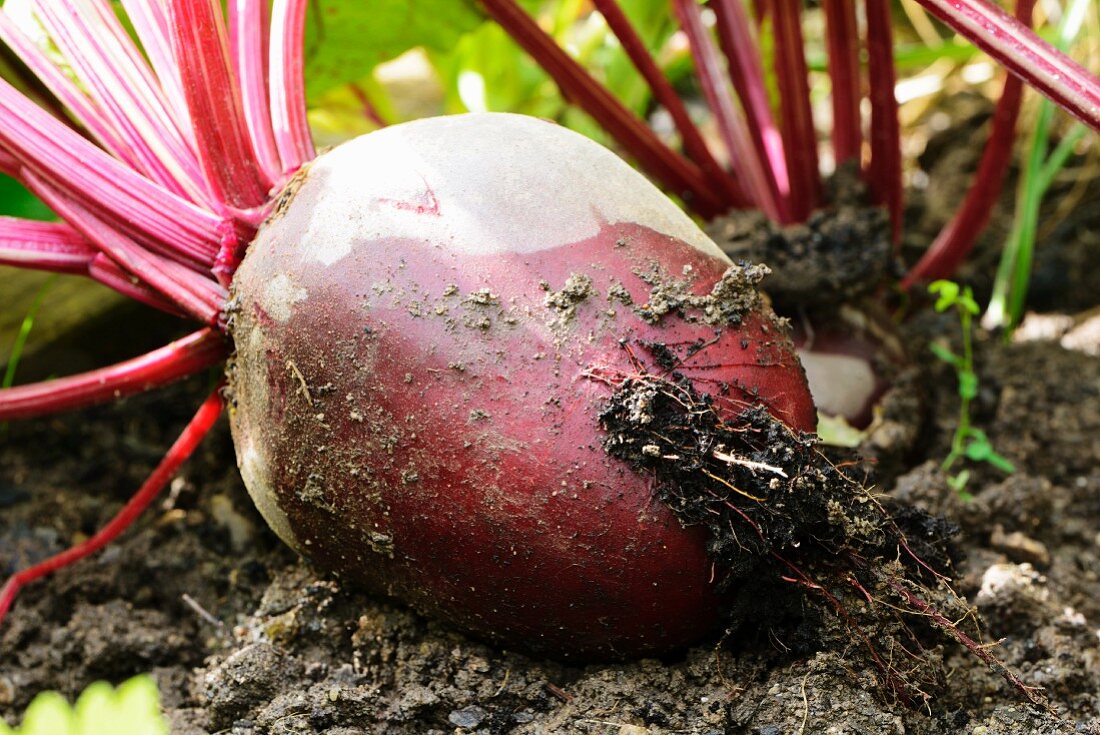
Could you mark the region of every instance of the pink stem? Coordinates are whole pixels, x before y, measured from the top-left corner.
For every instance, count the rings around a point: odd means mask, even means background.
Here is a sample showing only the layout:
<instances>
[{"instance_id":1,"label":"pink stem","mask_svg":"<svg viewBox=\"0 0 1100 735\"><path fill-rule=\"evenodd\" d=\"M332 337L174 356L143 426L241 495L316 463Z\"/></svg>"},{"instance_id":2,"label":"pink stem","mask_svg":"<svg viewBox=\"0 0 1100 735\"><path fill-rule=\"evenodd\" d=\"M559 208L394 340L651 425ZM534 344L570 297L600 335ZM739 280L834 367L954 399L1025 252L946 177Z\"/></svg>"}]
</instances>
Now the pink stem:
<instances>
[{"instance_id":1,"label":"pink stem","mask_svg":"<svg viewBox=\"0 0 1100 735\"><path fill-rule=\"evenodd\" d=\"M730 79L739 96L747 118L750 133L774 194L783 221L790 221L791 195L787 163L781 135L775 122L768 96L759 46L752 24L740 0L716 0L711 4L716 14L718 38L727 61Z\"/></svg>"},{"instance_id":2,"label":"pink stem","mask_svg":"<svg viewBox=\"0 0 1100 735\"><path fill-rule=\"evenodd\" d=\"M141 165L129 147L116 133L111 124L78 86L56 66L38 46L31 42L6 13L0 12L0 38L55 97L66 107L76 120L82 126L111 153L135 169Z\"/></svg>"},{"instance_id":3,"label":"pink stem","mask_svg":"<svg viewBox=\"0 0 1100 735\"><path fill-rule=\"evenodd\" d=\"M556 82L565 97L592 116L656 181L683 199L696 213L708 218L723 212L728 208L712 188L700 168L665 145L645 123L634 115L572 58L513 0L480 0L484 9L515 41L529 53Z\"/></svg>"},{"instance_id":4,"label":"pink stem","mask_svg":"<svg viewBox=\"0 0 1100 735\"><path fill-rule=\"evenodd\" d=\"M84 274L97 254L97 250L87 243L81 235L67 224L26 220L9 217L0 217L0 265L4 265L63 273Z\"/></svg>"},{"instance_id":5,"label":"pink stem","mask_svg":"<svg viewBox=\"0 0 1100 735\"><path fill-rule=\"evenodd\" d=\"M866 0L868 64L869 68L869 94L871 102L871 159L868 172L868 178L874 201L886 206L891 220L894 245L900 244L902 228L903 199L900 127L898 117L898 106L895 93L896 76L893 61L892 31L889 3L885 0Z\"/></svg>"},{"instance_id":6,"label":"pink stem","mask_svg":"<svg viewBox=\"0 0 1100 735\"><path fill-rule=\"evenodd\" d=\"M774 179L770 176L753 143L749 127L733 99L718 53L702 19L702 11L696 0L673 0L673 7L682 29L686 34L705 97L715 117L718 129L736 171L743 171L744 181L735 178L746 193L751 203L758 207L773 219L780 219L781 213Z\"/></svg>"},{"instance_id":7,"label":"pink stem","mask_svg":"<svg viewBox=\"0 0 1100 735\"><path fill-rule=\"evenodd\" d=\"M267 40L270 28L270 8L267 0L229 0L229 34L231 42L231 50L240 84L245 116L254 151L265 176L272 181L278 181L282 175L282 166L272 127L271 112L267 83Z\"/></svg>"},{"instance_id":8,"label":"pink stem","mask_svg":"<svg viewBox=\"0 0 1100 735\"><path fill-rule=\"evenodd\" d=\"M264 174L254 152L239 88L230 64L228 41L220 0L171 0L170 6L176 52L203 170L218 199L236 209L247 209L264 203L273 184Z\"/></svg>"},{"instance_id":9,"label":"pink stem","mask_svg":"<svg viewBox=\"0 0 1100 735\"><path fill-rule=\"evenodd\" d=\"M854 0L823 0L823 6L826 23L826 37L828 53L828 70L832 85L831 98L833 115L832 138L835 160L838 165L853 159L857 164L861 161L862 141L862 130L860 108L861 95L859 55L860 41Z\"/></svg>"},{"instance_id":10,"label":"pink stem","mask_svg":"<svg viewBox=\"0 0 1100 735\"><path fill-rule=\"evenodd\" d=\"M81 234L65 223L53 223L22 220L0 216L0 265L87 276L133 299L173 314L182 316L179 309L152 290L134 281L134 277L123 271L112 261L89 244Z\"/></svg>"},{"instance_id":11,"label":"pink stem","mask_svg":"<svg viewBox=\"0 0 1100 735\"><path fill-rule=\"evenodd\" d=\"M183 319L187 316L174 304L124 270L103 253L98 253L89 265L87 275L95 281L112 289L126 297Z\"/></svg>"},{"instance_id":12,"label":"pink stem","mask_svg":"<svg viewBox=\"0 0 1100 735\"><path fill-rule=\"evenodd\" d=\"M269 62L271 115L276 144L280 155L284 174L292 173L314 157L315 153L307 119L304 80L304 39L306 11L308 0L275 0L272 12L270 58Z\"/></svg>"},{"instance_id":13,"label":"pink stem","mask_svg":"<svg viewBox=\"0 0 1100 735\"><path fill-rule=\"evenodd\" d=\"M111 222L136 231L197 262L212 263L218 245L213 236L220 218L184 200L138 174L77 134L27 99L4 80L0 79L0 118L7 122L0 129L0 143L23 167L35 171L74 199L80 201Z\"/></svg>"},{"instance_id":14,"label":"pink stem","mask_svg":"<svg viewBox=\"0 0 1100 735\"><path fill-rule=\"evenodd\" d=\"M682 100L663 73L616 0L594 0L593 4L604 18L636 68L646 81L656 100L667 110L680 134L683 148L688 157L697 164L715 187L724 192L729 204L733 206L746 204L748 200L733 178L715 159L698 128L692 120Z\"/></svg>"},{"instance_id":15,"label":"pink stem","mask_svg":"<svg viewBox=\"0 0 1100 735\"><path fill-rule=\"evenodd\" d=\"M34 192L56 212L83 234L89 241L135 277L168 299L186 314L205 324L212 325L217 323L227 296L225 289L215 281L211 274L205 276L182 265L149 252L117 230L109 226L76 201L41 180L28 176L28 183Z\"/></svg>"},{"instance_id":16,"label":"pink stem","mask_svg":"<svg viewBox=\"0 0 1100 735\"><path fill-rule=\"evenodd\" d=\"M111 366L72 376L0 390L0 421L28 418L93 406L167 385L218 364L228 356L229 347L222 333L206 328L145 355Z\"/></svg>"},{"instance_id":17,"label":"pink stem","mask_svg":"<svg viewBox=\"0 0 1100 735\"><path fill-rule=\"evenodd\" d=\"M949 26L986 52L1016 75L1095 130L1100 131L1100 80L1067 56L1040 38L1026 25L998 7L984 0L919 0L919 2Z\"/></svg>"},{"instance_id":18,"label":"pink stem","mask_svg":"<svg viewBox=\"0 0 1100 735\"><path fill-rule=\"evenodd\" d=\"M804 221L820 202L820 175L816 135L810 102L808 71L805 60L801 18L802 0L771 0L775 49L774 60L779 92L783 140L790 181L791 216L797 221Z\"/></svg>"},{"instance_id":19,"label":"pink stem","mask_svg":"<svg viewBox=\"0 0 1100 735\"><path fill-rule=\"evenodd\" d=\"M1015 131L1023 94L1023 81L1010 73L1006 78L1002 93L994 112L991 132L969 191L952 219L939 234L931 246L901 281L901 287L907 290L919 282L951 277L973 248L979 235L986 227L1001 193L1004 180L1012 159ZM1035 0L1017 0L1016 14L1022 22L1030 23Z\"/></svg>"},{"instance_id":20,"label":"pink stem","mask_svg":"<svg viewBox=\"0 0 1100 735\"><path fill-rule=\"evenodd\" d=\"M209 194L195 155L181 133L169 108L169 104L146 61L121 25L112 7L103 0L33 0L36 14L62 53L66 63L140 164L137 168L172 193L202 205L209 204Z\"/></svg>"},{"instance_id":21,"label":"pink stem","mask_svg":"<svg viewBox=\"0 0 1100 735\"><path fill-rule=\"evenodd\" d=\"M163 0L152 2L148 0L121 0L127 16L132 24L153 69L180 132L187 138L190 145L195 144L192 132L193 126L183 90L178 61L173 45L167 8Z\"/></svg>"},{"instance_id":22,"label":"pink stem","mask_svg":"<svg viewBox=\"0 0 1100 735\"><path fill-rule=\"evenodd\" d=\"M0 589L0 623L6 615L20 589L29 583L91 555L111 542L130 526L150 504L183 464L192 454L220 416L224 405L219 386L204 402L157 467L137 492L105 526L90 538L42 562L12 575Z\"/></svg>"}]
</instances>

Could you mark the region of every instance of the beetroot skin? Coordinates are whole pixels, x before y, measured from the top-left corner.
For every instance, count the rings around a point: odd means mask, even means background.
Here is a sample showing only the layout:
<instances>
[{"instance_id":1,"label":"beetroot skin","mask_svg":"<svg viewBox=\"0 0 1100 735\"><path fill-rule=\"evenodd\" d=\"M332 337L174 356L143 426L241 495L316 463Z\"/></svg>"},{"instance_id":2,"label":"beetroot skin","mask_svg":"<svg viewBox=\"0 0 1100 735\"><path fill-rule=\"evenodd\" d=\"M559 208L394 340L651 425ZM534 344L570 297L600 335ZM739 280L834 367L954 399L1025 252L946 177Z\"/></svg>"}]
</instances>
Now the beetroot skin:
<instances>
[{"instance_id":1,"label":"beetroot skin","mask_svg":"<svg viewBox=\"0 0 1100 735\"><path fill-rule=\"evenodd\" d=\"M243 478L266 520L288 544L320 566L486 638L556 658L613 658L668 651L692 642L716 625L720 607L703 527L684 528L652 494L653 480L605 453L599 417L611 392L607 379L643 371L683 373L732 416L756 402L798 429L813 430L816 414L787 333L752 288L751 270L733 269L717 247L669 200L618 158L585 138L539 119L493 114L430 119L384 129L323 154L296 178L251 247L234 281L229 323L237 351L230 368L232 425Z\"/></svg>"}]
</instances>

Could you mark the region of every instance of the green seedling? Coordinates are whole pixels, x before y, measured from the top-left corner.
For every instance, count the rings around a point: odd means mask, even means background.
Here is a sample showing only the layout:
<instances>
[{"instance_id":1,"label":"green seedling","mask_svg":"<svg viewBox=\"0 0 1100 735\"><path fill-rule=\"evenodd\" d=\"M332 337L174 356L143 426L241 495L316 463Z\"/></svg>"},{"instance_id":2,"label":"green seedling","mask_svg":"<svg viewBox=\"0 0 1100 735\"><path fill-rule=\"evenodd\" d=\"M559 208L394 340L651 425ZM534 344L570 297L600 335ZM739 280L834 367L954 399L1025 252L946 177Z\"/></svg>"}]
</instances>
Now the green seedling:
<instances>
[{"instance_id":1,"label":"green seedling","mask_svg":"<svg viewBox=\"0 0 1100 735\"><path fill-rule=\"evenodd\" d=\"M958 393L961 399L958 422L952 441L951 451L940 466L946 473L961 459L965 458L973 462L985 462L1006 473L1013 473L1016 469L1010 461L995 451L985 432L971 425L970 404L978 396L979 380L973 363L973 320L981 312L969 286L961 287L956 283L945 280L938 280L929 285L929 291L937 297L934 308L941 313L953 308L959 316L962 335L962 354L958 355L945 345L933 342L929 347L937 357L954 368L958 379ZM961 496L968 497L966 486L970 476L969 470L964 469L950 477L949 483Z\"/></svg>"},{"instance_id":2,"label":"green seedling","mask_svg":"<svg viewBox=\"0 0 1100 735\"><path fill-rule=\"evenodd\" d=\"M156 684L151 677L143 675L132 678L115 688L105 682L98 682L87 687L73 706L58 692L49 691L38 694L27 708L20 726L14 729L0 720L0 735L168 735L169 728L161 712Z\"/></svg>"},{"instance_id":3,"label":"green seedling","mask_svg":"<svg viewBox=\"0 0 1100 735\"><path fill-rule=\"evenodd\" d=\"M1040 210L1045 195L1074 152L1087 130L1081 123L1074 124L1051 151L1050 142L1057 107L1048 99L1040 103L1038 116L1028 143L1020 177L1015 218L999 264L989 305L982 324L988 328L1004 328L1003 337L1007 342L1023 318L1040 224ZM1065 6L1056 34L1055 45L1062 51L1068 50L1082 30L1090 0L1071 0Z\"/></svg>"}]
</instances>

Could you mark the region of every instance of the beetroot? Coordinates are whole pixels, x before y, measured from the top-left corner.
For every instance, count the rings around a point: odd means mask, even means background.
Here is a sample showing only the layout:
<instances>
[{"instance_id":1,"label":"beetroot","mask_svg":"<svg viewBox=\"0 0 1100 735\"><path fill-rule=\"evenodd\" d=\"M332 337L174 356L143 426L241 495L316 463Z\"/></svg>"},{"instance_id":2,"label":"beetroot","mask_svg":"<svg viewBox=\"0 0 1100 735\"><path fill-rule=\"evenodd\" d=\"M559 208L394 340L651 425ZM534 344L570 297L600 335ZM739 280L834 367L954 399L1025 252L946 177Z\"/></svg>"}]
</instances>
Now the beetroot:
<instances>
[{"instance_id":1,"label":"beetroot","mask_svg":"<svg viewBox=\"0 0 1100 735\"><path fill-rule=\"evenodd\" d=\"M260 511L283 540L319 565L491 639L558 657L614 657L666 651L694 640L716 624L719 606L703 528L684 528L653 495L652 479L605 452L599 418L610 394L608 379L645 373L685 376L731 418L757 403L797 429L813 430L815 410L786 332L754 290L760 268L734 266L670 200L614 155L575 133L539 120L509 115L470 115L419 121L376 132L323 154L296 178L257 235L234 279L229 324L237 352L230 365L231 419L242 475Z\"/></svg>"}]
</instances>

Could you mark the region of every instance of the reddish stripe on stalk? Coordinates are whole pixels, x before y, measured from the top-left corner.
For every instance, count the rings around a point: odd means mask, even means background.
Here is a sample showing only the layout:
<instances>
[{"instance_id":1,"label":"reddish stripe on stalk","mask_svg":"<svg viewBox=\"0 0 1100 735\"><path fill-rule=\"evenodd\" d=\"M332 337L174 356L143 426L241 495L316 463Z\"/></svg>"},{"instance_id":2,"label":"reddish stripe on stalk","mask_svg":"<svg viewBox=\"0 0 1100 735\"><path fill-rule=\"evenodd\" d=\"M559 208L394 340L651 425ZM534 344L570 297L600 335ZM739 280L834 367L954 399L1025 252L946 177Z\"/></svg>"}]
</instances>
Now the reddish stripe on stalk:
<instances>
[{"instance_id":1,"label":"reddish stripe on stalk","mask_svg":"<svg viewBox=\"0 0 1100 735\"><path fill-rule=\"evenodd\" d=\"M867 175L873 197L876 203L885 205L890 215L894 243L899 245L902 229L903 197L900 124L898 118L898 106L895 93L896 78L893 57L891 17L888 0L866 0L869 95L871 103L871 159Z\"/></svg>"},{"instance_id":2,"label":"reddish stripe on stalk","mask_svg":"<svg viewBox=\"0 0 1100 735\"><path fill-rule=\"evenodd\" d=\"M84 240L80 234L67 224L26 220L10 217L0 217L0 265L4 265L63 273L84 274L97 254L96 250Z\"/></svg>"},{"instance_id":3,"label":"reddish stripe on stalk","mask_svg":"<svg viewBox=\"0 0 1100 735\"><path fill-rule=\"evenodd\" d=\"M6 615L20 589L27 584L84 558L94 553L114 540L135 521L173 477L185 460L189 458L210 430L220 415L224 406L219 387L204 402L157 467L137 492L110 521L104 528L85 541L40 563L12 575L0 589L0 623Z\"/></svg>"},{"instance_id":4,"label":"reddish stripe on stalk","mask_svg":"<svg viewBox=\"0 0 1100 735\"><path fill-rule=\"evenodd\" d=\"M132 170L77 134L27 99L4 80L0 79L0 118L7 122L0 129L0 143L20 164L35 172L72 198L93 209L107 221L142 235L197 263L212 263L218 248L212 235L221 219L173 194Z\"/></svg>"},{"instance_id":5,"label":"reddish stripe on stalk","mask_svg":"<svg viewBox=\"0 0 1100 735\"><path fill-rule=\"evenodd\" d=\"M306 114L304 79L304 35L307 0L275 0L272 12L270 56L269 66L271 117L275 139L282 162L284 175L291 173L316 156Z\"/></svg>"},{"instance_id":6,"label":"reddish stripe on stalk","mask_svg":"<svg viewBox=\"0 0 1100 735\"><path fill-rule=\"evenodd\" d=\"M28 418L97 405L167 385L218 364L230 353L228 343L220 332L207 327L147 354L115 365L71 376L0 390L0 421Z\"/></svg>"},{"instance_id":7,"label":"reddish stripe on stalk","mask_svg":"<svg viewBox=\"0 0 1100 735\"><path fill-rule=\"evenodd\" d=\"M383 128L388 126L392 123L386 119L378 108L365 89L359 84L352 83L348 85L349 90L360 104L362 111L364 117L379 128Z\"/></svg>"},{"instance_id":8,"label":"reddish stripe on stalk","mask_svg":"<svg viewBox=\"0 0 1100 735\"><path fill-rule=\"evenodd\" d=\"M1023 93L1023 81L1010 73L1006 78L1001 96L994 111L990 134L977 170L966 197L952 219L939 234L926 252L901 281L901 287L907 290L919 282L951 277L973 248L979 235L985 229L1001 193L1006 173L1011 162L1017 124ZM1017 0L1016 13L1022 22L1030 23L1035 0Z\"/></svg>"},{"instance_id":9,"label":"reddish stripe on stalk","mask_svg":"<svg viewBox=\"0 0 1100 735\"><path fill-rule=\"evenodd\" d=\"M593 4L604 18L636 68L646 81L655 98L669 113L680 134L684 151L689 158L699 165L715 187L725 192L730 205L747 201L747 197L742 193L733 177L719 164L709 149L698 128L692 120L682 100L663 73L616 0L594 0Z\"/></svg>"},{"instance_id":10,"label":"reddish stripe on stalk","mask_svg":"<svg viewBox=\"0 0 1100 735\"><path fill-rule=\"evenodd\" d=\"M782 138L774 119L767 92L759 45L741 0L716 0L710 4L716 14L718 38L727 62L729 76L744 108L750 133L778 203L778 209L789 217L790 205L790 183Z\"/></svg>"},{"instance_id":11,"label":"reddish stripe on stalk","mask_svg":"<svg viewBox=\"0 0 1100 735\"><path fill-rule=\"evenodd\" d=\"M556 82L566 98L592 116L639 163L642 168L667 189L684 198L686 203L701 216L709 218L726 211L728 207L712 189L700 168L665 145L648 126L629 111L579 64L556 44L514 0L481 0L484 9L515 41L529 53Z\"/></svg>"},{"instance_id":12,"label":"reddish stripe on stalk","mask_svg":"<svg viewBox=\"0 0 1100 735\"><path fill-rule=\"evenodd\" d=\"M820 175L816 134L811 108L808 72L804 52L804 43L801 25L802 0L772 0L771 4L775 44L774 63L779 92L783 140L790 182L791 216L798 221L804 221L819 203L821 194Z\"/></svg>"},{"instance_id":13,"label":"reddish stripe on stalk","mask_svg":"<svg viewBox=\"0 0 1100 735\"><path fill-rule=\"evenodd\" d=\"M209 274L205 275L150 252L105 223L73 199L33 176L27 176L28 186L50 207L78 230L95 246L138 280L159 293L178 307L181 311L205 324L214 325L219 317L228 293Z\"/></svg>"},{"instance_id":14,"label":"reddish stripe on stalk","mask_svg":"<svg viewBox=\"0 0 1100 735\"><path fill-rule=\"evenodd\" d=\"M828 53L828 70L832 86L831 95L833 118L831 138L837 165L853 160L858 164L861 160L862 134L860 107L861 96L859 52L860 44L855 4L854 0L823 0L823 6L826 23L826 41Z\"/></svg>"},{"instance_id":15,"label":"reddish stripe on stalk","mask_svg":"<svg viewBox=\"0 0 1100 735\"><path fill-rule=\"evenodd\" d=\"M171 27L185 95L192 120L200 159L207 179L218 199L236 209L248 209L264 203L273 184L264 174L253 150L239 89L230 64L227 33L219 0L170 0Z\"/></svg>"},{"instance_id":16,"label":"reddish stripe on stalk","mask_svg":"<svg viewBox=\"0 0 1100 735\"><path fill-rule=\"evenodd\" d=\"M1037 36L1030 28L1003 10L983 0L919 0L919 2L950 27L972 42L1029 84L1095 130L1100 131L1100 80L1066 55Z\"/></svg>"},{"instance_id":17,"label":"reddish stripe on stalk","mask_svg":"<svg viewBox=\"0 0 1100 735\"><path fill-rule=\"evenodd\" d=\"M715 117L719 133L728 150L730 158L736 165L734 177L747 195L751 203L760 209L771 219L784 221L786 213L780 203L774 178L768 175L766 164L761 158L759 149L754 145L748 124L734 101L717 51L703 21L701 9L696 0L673 0L673 7L682 29L686 35L705 98ZM740 178L736 172L743 172Z\"/></svg>"},{"instance_id":18,"label":"reddish stripe on stalk","mask_svg":"<svg viewBox=\"0 0 1100 735\"><path fill-rule=\"evenodd\" d=\"M268 180L277 181L282 177L283 170L272 127L270 103L267 84L268 74L268 53L267 42L270 25L270 12L268 0L229 0L229 35L232 55L237 72L249 135L259 164Z\"/></svg>"},{"instance_id":19,"label":"reddish stripe on stalk","mask_svg":"<svg viewBox=\"0 0 1100 735\"><path fill-rule=\"evenodd\" d=\"M0 173L13 177L18 177L20 167L17 159L4 149L0 148Z\"/></svg>"}]
</instances>

